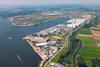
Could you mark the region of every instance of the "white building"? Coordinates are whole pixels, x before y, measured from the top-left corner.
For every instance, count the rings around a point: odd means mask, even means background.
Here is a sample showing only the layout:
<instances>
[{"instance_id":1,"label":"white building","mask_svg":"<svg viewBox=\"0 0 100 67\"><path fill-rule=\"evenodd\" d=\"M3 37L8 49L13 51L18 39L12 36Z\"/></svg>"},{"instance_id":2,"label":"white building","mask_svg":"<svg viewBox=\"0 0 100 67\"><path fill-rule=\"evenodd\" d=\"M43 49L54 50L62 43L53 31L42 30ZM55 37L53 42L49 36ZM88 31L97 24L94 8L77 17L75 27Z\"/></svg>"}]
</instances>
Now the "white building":
<instances>
[{"instance_id":1,"label":"white building","mask_svg":"<svg viewBox=\"0 0 100 67\"><path fill-rule=\"evenodd\" d=\"M84 24L85 20L86 19L72 19L67 21L69 24L66 26L69 27L76 28L77 27Z\"/></svg>"},{"instance_id":2,"label":"white building","mask_svg":"<svg viewBox=\"0 0 100 67\"><path fill-rule=\"evenodd\" d=\"M61 64L57 63L52 63L51 62L50 67L66 67Z\"/></svg>"},{"instance_id":3,"label":"white building","mask_svg":"<svg viewBox=\"0 0 100 67\"><path fill-rule=\"evenodd\" d=\"M47 46L49 44L46 42L42 42L44 43L36 43L36 46Z\"/></svg>"}]
</instances>

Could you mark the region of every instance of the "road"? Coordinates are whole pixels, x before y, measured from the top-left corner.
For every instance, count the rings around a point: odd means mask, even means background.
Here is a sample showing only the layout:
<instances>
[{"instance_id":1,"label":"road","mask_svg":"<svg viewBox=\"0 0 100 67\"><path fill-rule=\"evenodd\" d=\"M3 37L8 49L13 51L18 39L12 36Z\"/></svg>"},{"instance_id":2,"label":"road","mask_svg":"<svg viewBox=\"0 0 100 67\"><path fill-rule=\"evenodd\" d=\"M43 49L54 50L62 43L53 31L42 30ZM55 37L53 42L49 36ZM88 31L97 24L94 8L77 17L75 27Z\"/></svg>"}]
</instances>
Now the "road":
<instances>
[{"instance_id":1,"label":"road","mask_svg":"<svg viewBox=\"0 0 100 67\"><path fill-rule=\"evenodd\" d=\"M64 44L62 48L55 54L48 60L44 66L44 67L48 67L47 66L51 61L51 60L57 56L57 54L58 56L60 52L65 48L66 48L66 50L69 44L68 45L69 37L70 36L76 31L81 28L81 26L77 28L70 32L65 38ZM66 46L67 44L67 47Z\"/></svg>"},{"instance_id":2,"label":"road","mask_svg":"<svg viewBox=\"0 0 100 67\"><path fill-rule=\"evenodd\" d=\"M75 59L76 57L83 45L83 43L80 39L80 43L75 51L74 50L73 57L73 63L75 63Z\"/></svg>"},{"instance_id":3,"label":"road","mask_svg":"<svg viewBox=\"0 0 100 67\"><path fill-rule=\"evenodd\" d=\"M59 54L63 49L68 47L68 39L69 35L67 35L65 39L65 42L62 48L55 54L50 58L44 66L44 67L48 67L47 66L51 61L53 59L58 55L59 55Z\"/></svg>"},{"instance_id":4,"label":"road","mask_svg":"<svg viewBox=\"0 0 100 67\"><path fill-rule=\"evenodd\" d=\"M50 62L51 64L51 60L57 56L58 54L59 56L59 54L66 46L66 44L68 48L69 43L68 45L69 37L70 36L76 31L77 31L85 25L88 23L86 23L82 25L69 32L69 33L65 38L65 42L62 48L55 54L48 60L44 66L45 67L47 67ZM74 58L74 60L77 54L81 48L82 46L82 42L81 42L79 47L77 49L74 54L73 53Z\"/></svg>"}]
</instances>

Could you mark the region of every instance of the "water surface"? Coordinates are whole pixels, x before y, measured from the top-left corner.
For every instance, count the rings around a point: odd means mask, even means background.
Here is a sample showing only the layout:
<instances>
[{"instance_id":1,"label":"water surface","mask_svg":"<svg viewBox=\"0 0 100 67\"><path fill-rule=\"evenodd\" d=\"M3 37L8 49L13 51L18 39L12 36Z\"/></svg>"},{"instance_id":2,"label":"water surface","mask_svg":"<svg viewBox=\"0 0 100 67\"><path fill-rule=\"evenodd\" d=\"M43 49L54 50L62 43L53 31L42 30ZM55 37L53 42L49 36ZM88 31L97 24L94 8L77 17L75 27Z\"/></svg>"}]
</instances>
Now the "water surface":
<instances>
[{"instance_id":1,"label":"water surface","mask_svg":"<svg viewBox=\"0 0 100 67\"><path fill-rule=\"evenodd\" d=\"M39 24L37 25L26 27L20 27L12 26L12 24L7 20L9 19L4 18L0 18L0 67L38 67L38 65L41 60L41 59L34 51L31 47L26 41L22 40L22 36L23 37L27 35L34 33L32 32L37 32L44 29L48 28L52 26L54 26L58 24L64 23L66 19L64 19L62 18L51 21L44 23ZM19 61L17 57L18 53L19 54L22 60L23 61Z\"/></svg>"}]
</instances>

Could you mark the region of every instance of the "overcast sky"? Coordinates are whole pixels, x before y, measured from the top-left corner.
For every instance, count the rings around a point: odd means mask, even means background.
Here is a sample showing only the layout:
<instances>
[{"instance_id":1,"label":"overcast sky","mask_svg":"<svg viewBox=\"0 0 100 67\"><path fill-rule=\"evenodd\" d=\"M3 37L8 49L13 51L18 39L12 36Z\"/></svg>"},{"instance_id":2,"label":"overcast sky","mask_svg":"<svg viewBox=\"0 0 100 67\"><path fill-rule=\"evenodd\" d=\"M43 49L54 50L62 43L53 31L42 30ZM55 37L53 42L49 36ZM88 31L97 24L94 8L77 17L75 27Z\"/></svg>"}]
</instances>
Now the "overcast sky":
<instances>
[{"instance_id":1,"label":"overcast sky","mask_svg":"<svg viewBox=\"0 0 100 67\"><path fill-rule=\"evenodd\" d=\"M100 0L0 0L0 5L19 5L30 4L34 4L32 5L37 4L100 4Z\"/></svg>"}]
</instances>

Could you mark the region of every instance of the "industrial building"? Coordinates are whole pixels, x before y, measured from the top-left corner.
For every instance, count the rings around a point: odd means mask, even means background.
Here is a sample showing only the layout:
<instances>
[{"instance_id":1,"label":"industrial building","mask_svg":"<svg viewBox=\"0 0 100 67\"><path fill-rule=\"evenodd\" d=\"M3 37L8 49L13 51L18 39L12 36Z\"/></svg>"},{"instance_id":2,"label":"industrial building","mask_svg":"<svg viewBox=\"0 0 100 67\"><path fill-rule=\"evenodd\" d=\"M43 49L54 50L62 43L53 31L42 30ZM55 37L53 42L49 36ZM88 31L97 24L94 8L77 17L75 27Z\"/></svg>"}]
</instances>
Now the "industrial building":
<instances>
[{"instance_id":1,"label":"industrial building","mask_svg":"<svg viewBox=\"0 0 100 67\"><path fill-rule=\"evenodd\" d=\"M65 66L59 63L51 63L50 67L65 67Z\"/></svg>"},{"instance_id":2,"label":"industrial building","mask_svg":"<svg viewBox=\"0 0 100 67\"><path fill-rule=\"evenodd\" d=\"M70 27L75 28L79 26L84 24L85 20L86 19L72 19L66 22L68 22L67 28L68 27Z\"/></svg>"}]
</instances>

